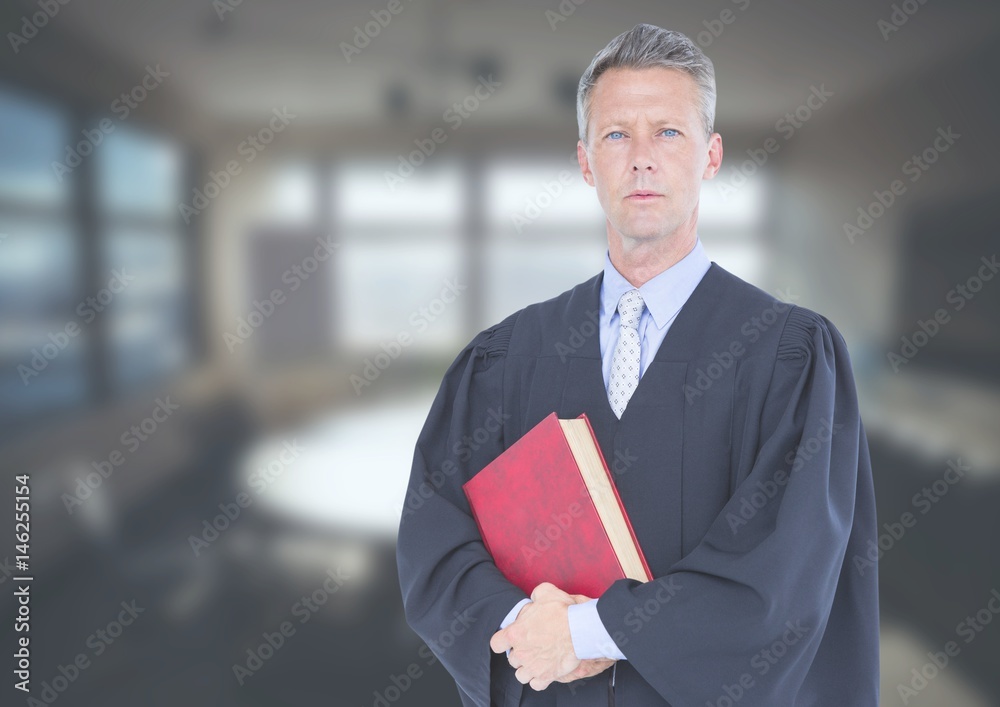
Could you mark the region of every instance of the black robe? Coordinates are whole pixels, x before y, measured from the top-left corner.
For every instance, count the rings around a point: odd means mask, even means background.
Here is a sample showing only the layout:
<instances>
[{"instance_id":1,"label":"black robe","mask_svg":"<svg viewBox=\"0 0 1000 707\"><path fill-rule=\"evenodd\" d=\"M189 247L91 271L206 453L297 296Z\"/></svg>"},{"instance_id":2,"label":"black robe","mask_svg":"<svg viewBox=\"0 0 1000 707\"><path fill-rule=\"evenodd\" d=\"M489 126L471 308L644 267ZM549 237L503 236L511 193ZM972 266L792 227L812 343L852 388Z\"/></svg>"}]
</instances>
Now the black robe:
<instances>
[{"instance_id":1,"label":"black robe","mask_svg":"<svg viewBox=\"0 0 1000 707\"><path fill-rule=\"evenodd\" d=\"M398 535L397 559L406 619L454 678L464 705L607 705L612 674L617 706L671 705L675 707L826 706L877 707L879 682L877 565L868 548L877 535L871 467L848 352L841 334L828 319L806 308L779 301L713 263L670 327L619 421L611 411L603 381L598 325L602 273L553 299L527 307L477 335L449 367L418 440ZM587 412L655 580L618 580L598 599L598 615L626 658L598 676L537 691L518 682L504 654L492 654L488 642L507 612L526 595L502 576L483 545L461 485L553 410L563 419Z\"/></svg>"}]
</instances>

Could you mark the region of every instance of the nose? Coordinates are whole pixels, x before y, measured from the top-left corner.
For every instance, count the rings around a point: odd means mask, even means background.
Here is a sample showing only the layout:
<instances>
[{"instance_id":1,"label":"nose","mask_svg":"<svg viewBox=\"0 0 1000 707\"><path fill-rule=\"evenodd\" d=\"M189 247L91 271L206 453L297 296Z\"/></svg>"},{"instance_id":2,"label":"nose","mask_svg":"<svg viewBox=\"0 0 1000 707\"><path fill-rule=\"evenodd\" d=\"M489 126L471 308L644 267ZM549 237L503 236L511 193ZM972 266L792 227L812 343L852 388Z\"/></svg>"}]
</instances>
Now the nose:
<instances>
[{"instance_id":1,"label":"nose","mask_svg":"<svg viewBox=\"0 0 1000 707\"><path fill-rule=\"evenodd\" d=\"M637 137L633 139L632 146L632 153L631 157L633 168L633 172L646 171L652 172L656 170L656 165L652 155L652 147L648 140Z\"/></svg>"}]
</instances>

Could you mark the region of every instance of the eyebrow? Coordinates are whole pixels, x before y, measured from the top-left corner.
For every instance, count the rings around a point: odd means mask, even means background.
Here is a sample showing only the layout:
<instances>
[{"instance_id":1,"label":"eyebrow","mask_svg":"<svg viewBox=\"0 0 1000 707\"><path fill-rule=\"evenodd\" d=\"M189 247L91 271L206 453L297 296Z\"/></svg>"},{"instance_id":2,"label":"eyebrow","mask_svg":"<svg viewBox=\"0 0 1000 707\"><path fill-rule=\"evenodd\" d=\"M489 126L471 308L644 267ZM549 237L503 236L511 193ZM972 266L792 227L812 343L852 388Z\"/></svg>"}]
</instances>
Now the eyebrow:
<instances>
[{"instance_id":1,"label":"eyebrow","mask_svg":"<svg viewBox=\"0 0 1000 707\"><path fill-rule=\"evenodd\" d=\"M603 120L599 120L596 124L602 126L614 124L623 124L630 121L627 117L620 115L613 115ZM651 121L654 123L671 123L682 124L684 121L674 116L660 116Z\"/></svg>"}]
</instances>

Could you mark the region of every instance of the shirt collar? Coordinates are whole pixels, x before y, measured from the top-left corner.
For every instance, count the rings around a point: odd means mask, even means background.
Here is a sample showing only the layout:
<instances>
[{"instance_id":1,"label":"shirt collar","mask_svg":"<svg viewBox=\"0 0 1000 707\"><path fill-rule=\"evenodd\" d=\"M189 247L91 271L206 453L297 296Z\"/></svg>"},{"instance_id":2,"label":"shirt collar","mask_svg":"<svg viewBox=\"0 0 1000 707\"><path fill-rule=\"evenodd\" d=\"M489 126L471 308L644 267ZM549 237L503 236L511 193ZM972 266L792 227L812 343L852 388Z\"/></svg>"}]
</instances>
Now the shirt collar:
<instances>
[{"instance_id":1,"label":"shirt collar","mask_svg":"<svg viewBox=\"0 0 1000 707\"><path fill-rule=\"evenodd\" d=\"M711 265L700 239L696 237L695 245L686 256L645 283L638 289L657 329L662 329L676 314L687 300ZM624 293L635 288L614 266L610 259L610 254L606 250L604 272L602 284L602 315L609 320L614 316L619 300Z\"/></svg>"}]
</instances>

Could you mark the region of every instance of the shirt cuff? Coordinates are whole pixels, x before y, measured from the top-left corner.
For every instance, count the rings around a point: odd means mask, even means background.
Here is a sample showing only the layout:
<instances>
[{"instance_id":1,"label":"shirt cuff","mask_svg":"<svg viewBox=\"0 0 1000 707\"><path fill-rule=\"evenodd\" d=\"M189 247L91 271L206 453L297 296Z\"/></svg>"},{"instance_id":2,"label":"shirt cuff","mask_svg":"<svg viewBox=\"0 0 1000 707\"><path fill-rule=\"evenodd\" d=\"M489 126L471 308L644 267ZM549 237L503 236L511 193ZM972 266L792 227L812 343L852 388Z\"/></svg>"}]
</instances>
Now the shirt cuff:
<instances>
[{"instance_id":1,"label":"shirt cuff","mask_svg":"<svg viewBox=\"0 0 1000 707\"><path fill-rule=\"evenodd\" d=\"M506 616L500 625L501 630L505 628L510 624L514 622L521 608L526 604L532 601L530 598L525 598L518 602Z\"/></svg>"},{"instance_id":2,"label":"shirt cuff","mask_svg":"<svg viewBox=\"0 0 1000 707\"><path fill-rule=\"evenodd\" d=\"M572 605L568 607L568 618L571 637L577 658L581 660L603 658L622 660L626 659L604 626L597 611L597 598L586 602Z\"/></svg>"},{"instance_id":3,"label":"shirt cuff","mask_svg":"<svg viewBox=\"0 0 1000 707\"><path fill-rule=\"evenodd\" d=\"M532 601L530 598L525 598L518 602L507 615L502 622L500 626L501 630L505 628L510 624L514 622L522 607L526 604ZM509 657L510 648L506 650L507 656Z\"/></svg>"}]
</instances>

